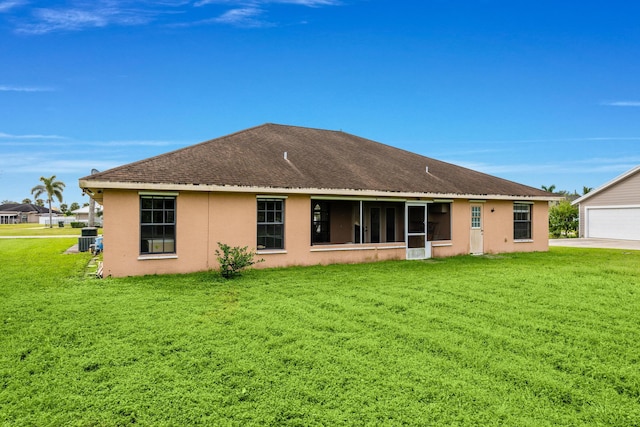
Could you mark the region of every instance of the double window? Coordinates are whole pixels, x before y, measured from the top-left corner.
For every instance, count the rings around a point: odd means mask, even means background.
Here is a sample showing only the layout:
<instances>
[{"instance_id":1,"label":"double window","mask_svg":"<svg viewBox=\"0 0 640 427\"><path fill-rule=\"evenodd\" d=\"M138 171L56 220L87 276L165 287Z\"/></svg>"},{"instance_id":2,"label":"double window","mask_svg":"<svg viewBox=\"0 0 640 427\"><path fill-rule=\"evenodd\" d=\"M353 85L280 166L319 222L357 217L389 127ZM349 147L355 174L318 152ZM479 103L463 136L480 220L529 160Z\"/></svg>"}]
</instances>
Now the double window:
<instances>
[{"instance_id":1,"label":"double window","mask_svg":"<svg viewBox=\"0 0 640 427\"><path fill-rule=\"evenodd\" d=\"M284 201L281 199L257 199L257 250L284 249Z\"/></svg>"},{"instance_id":2,"label":"double window","mask_svg":"<svg viewBox=\"0 0 640 427\"><path fill-rule=\"evenodd\" d=\"M532 237L531 214L531 209L532 205L525 203L514 203L514 240L530 240Z\"/></svg>"},{"instance_id":3,"label":"double window","mask_svg":"<svg viewBox=\"0 0 640 427\"><path fill-rule=\"evenodd\" d=\"M140 196L140 254L157 254L176 253L176 248L175 242L176 236L176 196L162 196L150 195L150 196Z\"/></svg>"}]
</instances>

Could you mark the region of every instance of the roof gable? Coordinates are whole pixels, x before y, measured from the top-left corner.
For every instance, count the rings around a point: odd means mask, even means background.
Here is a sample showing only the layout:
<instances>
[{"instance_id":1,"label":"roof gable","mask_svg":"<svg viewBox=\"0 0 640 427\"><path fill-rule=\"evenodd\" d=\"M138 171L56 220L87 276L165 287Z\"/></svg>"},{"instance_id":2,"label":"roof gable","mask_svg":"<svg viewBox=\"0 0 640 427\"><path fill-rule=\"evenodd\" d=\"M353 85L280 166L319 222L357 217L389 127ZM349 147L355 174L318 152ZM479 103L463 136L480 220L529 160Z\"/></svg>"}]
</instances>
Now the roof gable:
<instances>
[{"instance_id":1,"label":"roof gable","mask_svg":"<svg viewBox=\"0 0 640 427\"><path fill-rule=\"evenodd\" d=\"M273 124L266 124L82 178L86 182L169 184L299 189L361 190L365 191L473 195L498 195L520 197L546 197L552 199L553 195L544 191L396 148L343 132Z\"/></svg>"},{"instance_id":2,"label":"roof gable","mask_svg":"<svg viewBox=\"0 0 640 427\"><path fill-rule=\"evenodd\" d=\"M618 176L610 181L591 191L581 197L577 199L572 202L573 205L581 203L596 195L600 194L609 189L637 174L640 173L640 165L639 165Z\"/></svg>"}]
</instances>

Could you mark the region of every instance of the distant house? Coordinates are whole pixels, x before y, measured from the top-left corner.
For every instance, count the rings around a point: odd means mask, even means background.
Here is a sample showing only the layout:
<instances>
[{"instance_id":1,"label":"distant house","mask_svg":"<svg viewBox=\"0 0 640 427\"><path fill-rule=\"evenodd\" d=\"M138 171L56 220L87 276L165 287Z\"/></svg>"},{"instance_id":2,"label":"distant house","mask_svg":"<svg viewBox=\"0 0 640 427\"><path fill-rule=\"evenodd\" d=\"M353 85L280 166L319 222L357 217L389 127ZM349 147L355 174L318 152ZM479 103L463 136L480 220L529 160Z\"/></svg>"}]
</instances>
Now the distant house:
<instances>
[{"instance_id":1,"label":"distant house","mask_svg":"<svg viewBox=\"0 0 640 427\"><path fill-rule=\"evenodd\" d=\"M49 208L38 206L34 204L26 204L10 203L6 204L0 205L0 224L38 223L41 216L49 216ZM61 213L57 210L52 208L52 212L55 216Z\"/></svg>"},{"instance_id":2,"label":"distant house","mask_svg":"<svg viewBox=\"0 0 640 427\"><path fill-rule=\"evenodd\" d=\"M84 207L71 211L71 212L75 218L75 221L88 223L89 219L89 214L90 206L84 206ZM96 204L94 211L95 215L93 220L97 223L102 223L101 219L99 215L102 211L102 206Z\"/></svg>"},{"instance_id":3,"label":"distant house","mask_svg":"<svg viewBox=\"0 0 640 427\"><path fill-rule=\"evenodd\" d=\"M217 268L215 251L218 242L254 248L265 261L260 267L361 262L391 259L421 259L454 255L525 251L546 251L548 247L548 205L558 197L544 191L423 156L342 132L271 124L265 124L206 142L81 178L80 188L104 206L104 273L117 276L188 272Z\"/></svg>"},{"instance_id":4,"label":"distant house","mask_svg":"<svg viewBox=\"0 0 640 427\"><path fill-rule=\"evenodd\" d=\"M579 198L572 203L579 206L580 220L580 237L595 238L603 238L633 240L640 240L640 165L639 165Z\"/></svg>"}]
</instances>

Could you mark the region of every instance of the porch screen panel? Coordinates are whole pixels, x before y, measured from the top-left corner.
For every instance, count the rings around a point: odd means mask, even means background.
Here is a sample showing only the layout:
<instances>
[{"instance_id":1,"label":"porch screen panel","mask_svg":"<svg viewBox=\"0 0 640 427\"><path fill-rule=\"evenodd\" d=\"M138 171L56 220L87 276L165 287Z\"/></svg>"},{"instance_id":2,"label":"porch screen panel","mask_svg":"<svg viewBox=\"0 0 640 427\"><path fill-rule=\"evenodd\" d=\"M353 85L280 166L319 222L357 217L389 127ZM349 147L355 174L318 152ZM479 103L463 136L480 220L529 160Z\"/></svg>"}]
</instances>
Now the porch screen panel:
<instances>
[{"instance_id":1,"label":"porch screen panel","mask_svg":"<svg viewBox=\"0 0 640 427\"><path fill-rule=\"evenodd\" d=\"M437 202L429 205L428 208L428 241L434 241L451 240L451 202Z\"/></svg>"}]
</instances>

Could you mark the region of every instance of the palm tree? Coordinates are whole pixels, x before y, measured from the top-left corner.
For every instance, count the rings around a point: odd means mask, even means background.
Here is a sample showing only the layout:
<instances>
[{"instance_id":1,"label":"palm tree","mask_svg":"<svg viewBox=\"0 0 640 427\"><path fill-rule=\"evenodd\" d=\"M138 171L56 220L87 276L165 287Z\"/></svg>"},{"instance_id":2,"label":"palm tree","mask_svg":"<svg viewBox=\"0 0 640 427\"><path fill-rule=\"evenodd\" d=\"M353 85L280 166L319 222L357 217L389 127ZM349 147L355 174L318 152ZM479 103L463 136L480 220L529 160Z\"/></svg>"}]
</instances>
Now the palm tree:
<instances>
[{"instance_id":1,"label":"palm tree","mask_svg":"<svg viewBox=\"0 0 640 427\"><path fill-rule=\"evenodd\" d=\"M583 187L583 195L587 194L588 193L593 189L592 187L584 186Z\"/></svg>"},{"instance_id":2,"label":"palm tree","mask_svg":"<svg viewBox=\"0 0 640 427\"><path fill-rule=\"evenodd\" d=\"M49 222L50 228L53 228L52 217L52 200L54 197L58 199L59 202L62 202L62 192L65 186L63 182L56 180L56 176L54 175L49 178L44 177L40 177L40 180L43 184L38 185L32 188L31 192L36 199L41 195L46 193L47 197L47 201L49 206Z\"/></svg>"},{"instance_id":3,"label":"palm tree","mask_svg":"<svg viewBox=\"0 0 640 427\"><path fill-rule=\"evenodd\" d=\"M552 193L555 191L556 186L553 184L549 186L542 185L541 188L543 190Z\"/></svg>"}]
</instances>

